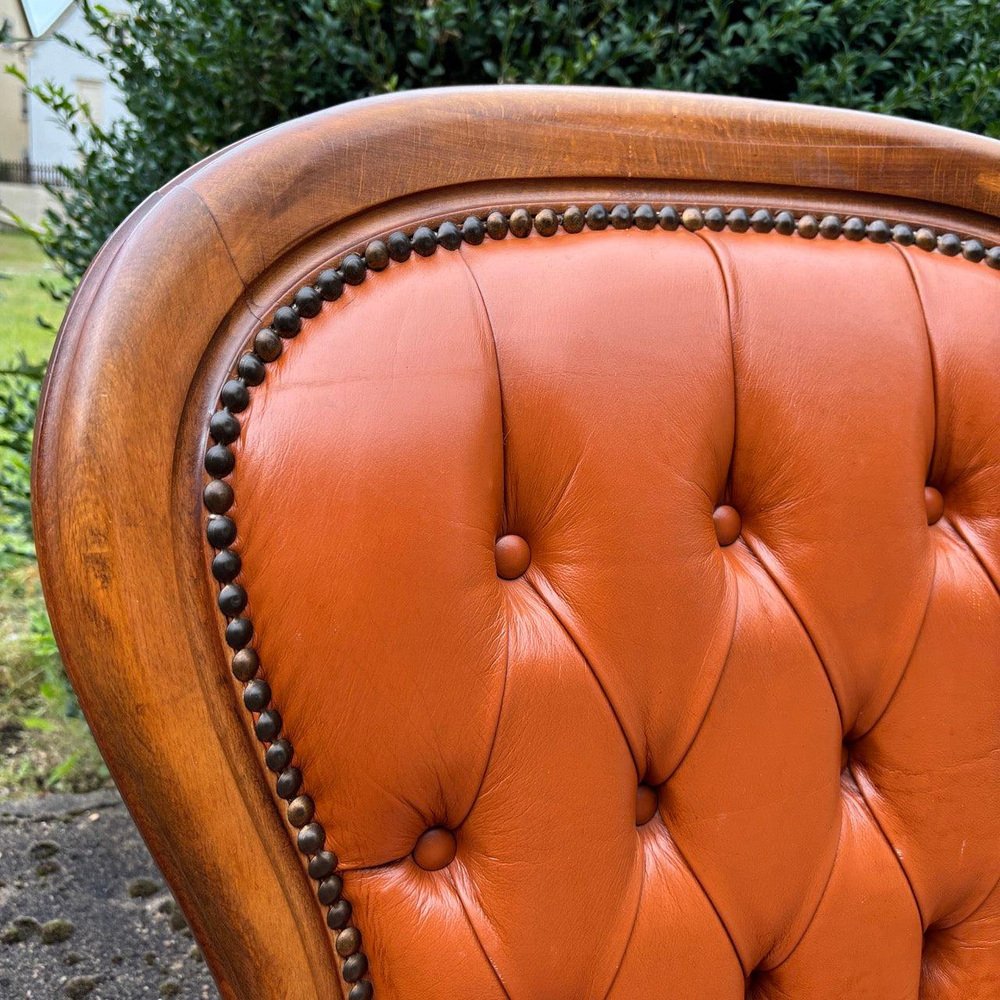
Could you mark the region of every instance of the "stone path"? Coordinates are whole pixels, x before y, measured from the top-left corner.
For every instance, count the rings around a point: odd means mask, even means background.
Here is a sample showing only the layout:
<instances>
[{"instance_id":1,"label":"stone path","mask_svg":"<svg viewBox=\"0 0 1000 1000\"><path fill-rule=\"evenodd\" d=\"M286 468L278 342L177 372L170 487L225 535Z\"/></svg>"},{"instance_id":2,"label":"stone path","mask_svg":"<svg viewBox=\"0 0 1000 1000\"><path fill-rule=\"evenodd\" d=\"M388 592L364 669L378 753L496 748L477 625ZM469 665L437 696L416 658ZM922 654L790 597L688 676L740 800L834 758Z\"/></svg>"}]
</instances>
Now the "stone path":
<instances>
[{"instance_id":1,"label":"stone path","mask_svg":"<svg viewBox=\"0 0 1000 1000\"><path fill-rule=\"evenodd\" d=\"M182 916L115 790L81 795L56 795L0 802L0 997L4 1000L132 1000L161 997L182 1000L217 1000L218 993Z\"/></svg>"}]
</instances>

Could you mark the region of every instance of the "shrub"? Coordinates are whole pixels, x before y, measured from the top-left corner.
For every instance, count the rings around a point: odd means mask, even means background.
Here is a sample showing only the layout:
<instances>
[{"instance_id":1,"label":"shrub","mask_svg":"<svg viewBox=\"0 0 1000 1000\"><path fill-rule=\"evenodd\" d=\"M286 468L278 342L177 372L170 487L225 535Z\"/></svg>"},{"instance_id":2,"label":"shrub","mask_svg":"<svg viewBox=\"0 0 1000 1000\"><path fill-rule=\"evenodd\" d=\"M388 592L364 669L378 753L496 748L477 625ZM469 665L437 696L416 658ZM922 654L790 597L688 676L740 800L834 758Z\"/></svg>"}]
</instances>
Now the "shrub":
<instances>
[{"instance_id":1,"label":"shrub","mask_svg":"<svg viewBox=\"0 0 1000 1000\"><path fill-rule=\"evenodd\" d=\"M30 502L30 459L34 420L44 366L29 364L23 357L16 365L0 370L0 572L33 557Z\"/></svg>"},{"instance_id":2,"label":"shrub","mask_svg":"<svg viewBox=\"0 0 1000 1000\"><path fill-rule=\"evenodd\" d=\"M553 3L500 0L322 0L134 0L126 14L113 14L89 0L82 0L83 14L106 49L98 58L121 89L130 116L107 129L98 128L73 94L43 83L33 90L70 130L81 152L79 165L63 170L70 187L57 191L62 215L50 214L38 239L73 285L108 234L149 193L189 165L237 139L297 115L366 95L441 84L512 82L630 85L801 101L894 113L1000 136L1000 5L994 0L709 0L637 0L625 4L608 0L563 0Z\"/></svg>"}]
</instances>

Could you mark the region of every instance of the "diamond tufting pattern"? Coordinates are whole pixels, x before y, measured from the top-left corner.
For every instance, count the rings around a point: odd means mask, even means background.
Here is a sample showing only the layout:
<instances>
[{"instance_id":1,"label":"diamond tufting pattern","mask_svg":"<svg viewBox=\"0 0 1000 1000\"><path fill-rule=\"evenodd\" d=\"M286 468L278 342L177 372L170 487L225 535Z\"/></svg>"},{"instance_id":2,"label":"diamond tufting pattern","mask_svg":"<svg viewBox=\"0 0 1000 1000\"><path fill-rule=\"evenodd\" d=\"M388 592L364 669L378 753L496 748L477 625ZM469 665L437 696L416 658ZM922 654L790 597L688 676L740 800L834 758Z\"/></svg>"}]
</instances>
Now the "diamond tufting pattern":
<instances>
[{"instance_id":1,"label":"diamond tufting pattern","mask_svg":"<svg viewBox=\"0 0 1000 1000\"><path fill-rule=\"evenodd\" d=\"M1000 986L1000 275L965 262L908 248L757 233L608 231L503 240L392 265L310 319L251 397L233 476L243 573L265 674L330 846L340 855L377 996L568 1000L661 996L685 1000L990 1000Z\"/></svg>"}]
</instances>

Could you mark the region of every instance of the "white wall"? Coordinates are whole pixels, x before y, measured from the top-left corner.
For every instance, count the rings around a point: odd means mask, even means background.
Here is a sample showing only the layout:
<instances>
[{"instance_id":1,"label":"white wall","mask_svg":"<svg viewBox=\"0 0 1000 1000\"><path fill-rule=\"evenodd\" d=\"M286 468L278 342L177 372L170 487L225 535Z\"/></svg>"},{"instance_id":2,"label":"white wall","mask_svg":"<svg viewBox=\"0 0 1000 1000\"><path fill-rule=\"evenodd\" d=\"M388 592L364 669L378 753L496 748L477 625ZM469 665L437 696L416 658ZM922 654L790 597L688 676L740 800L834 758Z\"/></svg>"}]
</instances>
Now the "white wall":
<instances>
[{"instance_id":1,"label":"white wall","mask_svg":"<svg viewBox=\"0 0 1000 1000\"><path fill-rule=\"evenodd\" d=\"M119 92L107 80L103 68L96 62L68 47L50 35L35 42L28 63L28 77L33 86L49 79L91 103L101 124L106 125L124 114ZM32 95L29 106L29 137L30 159L37 164L72 164L75 155L69 135L60 128L44 105ZM55 26L55 32L82 42L92 49L97 46L76 4ZM127 5L121 0L105 0L104 5L113 11L120 11Z\"/></svg>"}]
</instances>

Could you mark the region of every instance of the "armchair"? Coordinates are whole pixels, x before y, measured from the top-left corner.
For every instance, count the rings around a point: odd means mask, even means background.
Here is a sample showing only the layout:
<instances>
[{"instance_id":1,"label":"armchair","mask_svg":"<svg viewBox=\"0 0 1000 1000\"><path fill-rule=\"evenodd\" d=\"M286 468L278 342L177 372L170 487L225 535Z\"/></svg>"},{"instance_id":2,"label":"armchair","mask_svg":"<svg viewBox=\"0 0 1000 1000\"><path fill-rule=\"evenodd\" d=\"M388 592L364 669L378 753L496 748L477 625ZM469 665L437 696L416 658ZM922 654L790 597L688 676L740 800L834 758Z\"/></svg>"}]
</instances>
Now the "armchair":
<instances>
[{"instance_id":1,"label":"armchair","mask_svg":"<svg viewBox=\"0 0 1000 1000\"><path fill-rule=\"evenodd\" d=\"M66 316L45 389L35 447L36 536L47 599L68 670L113 775L192 926L226 998L667 998L682 1000L991 1000L1000 984L1000 143L944 129L859 113L666 93L521 87L427 91L349 104L268 130L194 166L136 210L95 259Z\"/></svg>"}]
</instances>

